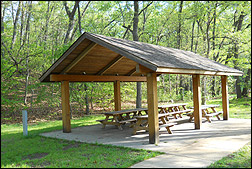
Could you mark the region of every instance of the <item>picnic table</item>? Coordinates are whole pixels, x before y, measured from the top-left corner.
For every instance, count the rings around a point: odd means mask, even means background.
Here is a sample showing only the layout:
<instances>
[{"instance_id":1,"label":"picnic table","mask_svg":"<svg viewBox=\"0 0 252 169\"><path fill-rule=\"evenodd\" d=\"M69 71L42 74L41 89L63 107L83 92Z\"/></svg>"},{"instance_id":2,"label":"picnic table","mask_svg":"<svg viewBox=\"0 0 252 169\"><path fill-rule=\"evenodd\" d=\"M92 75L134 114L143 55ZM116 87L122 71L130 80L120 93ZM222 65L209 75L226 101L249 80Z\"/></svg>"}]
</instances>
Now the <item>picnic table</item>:
<instances>
[{"instance_id":1,"label":"picnic table","mask_svg":"<svg viewBox=\"0 0 252 169\"><path fill-rule=\"evenodd\" d=\"M149 127L148 129L148 115L144 115L140 116L135 116L135 117L137 120L133 127L133 133L131 134L136 134L137 131L144 130L148 131ZM161 127L165 127L169 134L172 134L172 132L170 128L171 127L175 125L177 123L167 123L166 119L165 121L166 114L158 114L158 117L160 121L159 122L159 130Z\"/></svg>"},{"instance_id":2,"label":"picnic table","mask_svg":"<svg viewBox=\"0 0 252 169\"><path fill-rule=\"evenodd\" d=\"M105 119L101 120L96 120L103 124L103 128L105 128L106 125L114 125L118 127L118 129L123 130L122 125L124 125L129 122L132 123L134 123L138 120L134 117L136 116L140 116L144 114L141 113L144 111L146 115L148 113L148 109L146 108L137 108L135 109L130 109L117 111L109 112L104 113L105 117Z\"/></svg>"},{"instance_id":3,"label":"picnic table","mask_svg":"<svg viewBox=\"0 0 252 169\"><path fill-rule=\"evenodd\" d=\"M159 113L163 113L167 115L166 117L165 117L167 121L169 120L168 116L174 116L175 119L177 119L177 115L181 118L182 118L182 114L184 113L188 113L192 111L192 109L187 109L186 106L188 103L178 103L176 104L160 105L159 104L158 109L160 109Z\"/></svg>"},{"instance_id":4,"label":"picnic table","mask_svg":"<svg viewBox=\"0 0 252 169\"><path fill-rule=\"evenodd\" d=\"M223 111L219 111L217 112L215 108L221 106L219 105L202 105L201 107L202 113L202 117L205 117L210 124L211 122L211 117L216 116L219 121L220 119L219 115L223 113ZM186 114L190 117L189 122L191 122L194 116L193 112L189 113ZM212 111L212 112L209 111L209 107ZM193 109L195 107L189 107Z\"/></svg>"}]
</instances>

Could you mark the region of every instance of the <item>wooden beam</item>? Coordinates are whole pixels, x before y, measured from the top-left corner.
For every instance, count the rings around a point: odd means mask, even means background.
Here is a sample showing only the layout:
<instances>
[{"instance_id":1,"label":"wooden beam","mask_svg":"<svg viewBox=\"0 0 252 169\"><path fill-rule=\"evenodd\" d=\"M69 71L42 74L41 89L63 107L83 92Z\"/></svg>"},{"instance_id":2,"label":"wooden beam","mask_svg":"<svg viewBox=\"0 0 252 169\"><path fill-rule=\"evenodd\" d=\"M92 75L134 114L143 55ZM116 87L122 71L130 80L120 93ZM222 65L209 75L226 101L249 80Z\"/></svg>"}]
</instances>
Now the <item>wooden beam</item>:
<instances>
[{"instance_id":1,"label":"wooden beam","mask_svg":"<svg viewBox=\"0 0 252 169\"><path fill-rule=\"evenodd\" d=\"M149 133L149 143L154 144L158 144L159 142L159 126L158 111L158 107L157 88L157 82L156 73L148 73L147 76L147 93L148 111L148 115Z\"/></svg>"},{"instance_id":2,"label":"wooden beam","mask_svg":"<svg viewBox=\"0 0 252 169\"><path fill-rule=\"evenodd\" d=\"M123 57L122 55L119 55L107 65L101 70L96 74L99 75L103 75L108 69L109 71L109 67L110 68L120 61Z\"/></svg>"},{"instance_id":3,"label":"wooden beam","mask_svg":"<svg viewBox=\"0 0 252 169\"><path fill-rule=\"evenodd\" d=\"M201 98L200 81L200 75L192 75L193 83L193 96L194 112L194 119L195 129L200 129L202 122L202 117L201 102Z\"/></svg>"},{"instance_id":4,"label":"wooden beam","mask_svg":"<svg viewBox=\"0 0 252 169\"><path fill-rule=\"evenodd\" d=\"M69 75L55 74L51 74L50 77L50 81L63 81L80 82L113 82L117 80L125 82L144 82L146 81L146 77L142 76L107 76L89 75Z\"/></svg>"},{"instance_id":5,"label":"wooden beam","mask_svg":"<svg viewBox=\"0 0 252 169\"><path fill-rule=\"evenodd\" d=\"M121 102L120 87L120 80L119 82L118 80L114 82L114 99L115 107L115 111L120 111L121 109Z\"/></svg>"},{"instance_id":6,"label":"wooden beam","mask_svg":"<svg viewBox=\"0 0 252 169\"><path fill-rule=\"evenodd\" d=\"M150 73L154 73L154 71L139 64L137 64L136 67L136 73L140 73L145 74Z\"/></svg>"},{"instance_id":7,"label":"wooden beam","mask_svg":"<svg viewBox=\"0 0 252 169\"><path fill-rule=\"evenodd\" d=\"M68 72L69 71L82 59L87 55L89 51L93 49L97 44L93 42L89 44L90 45L86 47L77 57L78 58L76 58L64 69L63 70L61 73L63 74Z\"/></svg>"},{"instance_id":8,"label":"wooden beam","mask_svg":"<svg viewBox=\"0 0 252 169\"><path fill-rule=\"evenodd\" d=\"M227 72L213 71L193 69L187 69L171 68L164 68L160 67L162 68L157 68L156 72L159 73L177 74L188 74L193 75L191 74L206 75L218 76L227 75L238 76L242 76L243 74L242 72L238 73L240 72Z\"/></svg>"},{"instance_id":9,"label":"wooden beam","mask_svg":"<svg viewBox=\"0 0 252 169\"><path fill-rule=\"evenodd\" d=\"M223 115L223 120L228 120L229 116L229 102L228 93L228 89L227 76L221 76L221 80L222 92L222 99Z\"/></svg>"},{"instance_id":10,"label":"wooden beam","mask_svg":"<svg viewBox=\"0 0 252 169\"><path fill-rule=\"evenodd\" d=\"M69 92L69 81L62 81L61 84L61 91L62 107L62 116L63 128L63 132L66 133L70 133L71 131L70 114L70 109Z\"/></svg>"},{"instance_id":11,"label":"wooden beam","mask_svg":"<svg viewBox=\"0 0 252 169\"><path fill-rule=\"evenodd\" d=\"M126 74L128 76L132 76L135 72L136 74L136 68L132 69L131 71Z\"/></svg>"}]
</instances>

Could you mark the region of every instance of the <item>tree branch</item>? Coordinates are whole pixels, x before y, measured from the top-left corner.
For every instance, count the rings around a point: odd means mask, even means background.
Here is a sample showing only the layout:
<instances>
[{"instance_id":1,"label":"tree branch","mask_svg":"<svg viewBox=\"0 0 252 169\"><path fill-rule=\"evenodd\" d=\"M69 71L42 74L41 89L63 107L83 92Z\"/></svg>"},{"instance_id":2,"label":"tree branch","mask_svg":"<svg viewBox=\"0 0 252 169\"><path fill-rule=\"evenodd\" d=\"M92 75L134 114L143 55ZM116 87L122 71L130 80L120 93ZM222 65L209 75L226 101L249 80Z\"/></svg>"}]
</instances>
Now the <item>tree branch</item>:
<instances>
[{"instance_id":1,"label":"tree branch","mask_svg":"<svg viewBox=\"0 0 252 169\"><path fill-rule=\"evenodd\" d=\"M138 14L139 15L150 6L153 2L154 1L150 2L147 6L146 4L146 8L145 6Z\"/></svg>"}]
</instances>

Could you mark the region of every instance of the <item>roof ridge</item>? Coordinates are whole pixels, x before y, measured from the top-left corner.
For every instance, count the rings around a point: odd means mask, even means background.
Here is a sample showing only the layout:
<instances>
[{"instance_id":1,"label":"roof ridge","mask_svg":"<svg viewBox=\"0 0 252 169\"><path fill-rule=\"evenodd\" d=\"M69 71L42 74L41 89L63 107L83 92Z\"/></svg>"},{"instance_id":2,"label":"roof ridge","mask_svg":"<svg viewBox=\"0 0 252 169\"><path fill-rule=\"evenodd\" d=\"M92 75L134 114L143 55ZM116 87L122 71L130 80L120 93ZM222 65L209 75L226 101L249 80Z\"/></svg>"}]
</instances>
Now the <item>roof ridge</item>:
<instances>
[{"instance_id":1,"label":"roof ridge","mask_svg":"<svg viewBox=\"0 0 252 169\"><path fill-rule=\"evenodd\" d=\"M91 33L89 32L84 32L92 36L102 36L107 38L111 38L117 40L121 40L131 42L138 43L140 44L145 42L134 41L126 39L115 38L113 37L103 35ZM158 66L158 65L144 58L142 58L132 53L120 48L120 49L121 50L122 50L130 54L131 55L133 55L139 59L143 60L153 65ZM112 44L109 44L117 48L119 48L119 47L116 46ZM147 43L146 43L144 44L151 45ZM104 40L99 38L99 39L104 41Z\"/></svg>"}]
</instances>

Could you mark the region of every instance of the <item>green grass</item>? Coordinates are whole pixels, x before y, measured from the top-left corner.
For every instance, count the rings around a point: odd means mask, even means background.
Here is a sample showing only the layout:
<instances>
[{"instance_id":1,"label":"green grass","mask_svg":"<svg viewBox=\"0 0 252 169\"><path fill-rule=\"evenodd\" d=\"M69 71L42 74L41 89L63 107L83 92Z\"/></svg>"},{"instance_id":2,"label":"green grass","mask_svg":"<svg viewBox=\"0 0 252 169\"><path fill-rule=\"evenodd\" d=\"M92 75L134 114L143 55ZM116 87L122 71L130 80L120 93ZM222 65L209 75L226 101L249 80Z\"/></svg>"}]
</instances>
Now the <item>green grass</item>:
<instances>
[{"instance_id":1,"label":"green grass","mask_svg":"<svg viewBox=\"0 0 252 169\"><path fill-rule=\"evenodd\" d=\"M235 97L230 99L229 100L229 117L232 118L250 119L251 119L251 97L236 99ZM222 111L222 99L213 99L215 100L210 100L206 102L207 105L212 104L218 104L221 106L215 109L218 111ZM193 106L193 102L191 101L192 102L188 102L188 107ZM222 118L222 115L221 116Z\"/></svg>"},{"instance_id":2,"label":"green grass","mask_svg":"<svg viewBox=\"0 0 252 169\"><path fill-rule=\"evenodd\" d=\"M92 144L49 138L39 136L40 133L56 130L62 130L62 121L52 121L50 122L42 122L35 124L29 125L28 130L28 136L24 138L22 131L22 124L1 125L1 168L63 168L68 167L75 168L126 168L136 163L163 153L144 150L133 149L122 147L108 145ZM103 118L103 116L100 115L96 116L87 116L80 119L71 119L71 127L74 128L79 126L97 124L95 120Z\"/></svg>"},{"instance_id":3,"label":"green grass","mask_svg":"<svg viewBox=\"0 0 252 169\"><path fill-rule=\"evenodd\" d=\"M233 153L210 165L208 168L251 168L251 142L247 144L239 150L237 152Z\"/></svg>"},{"instance_id":4,"label":"green grass","mask_svg":"<svg viewBox=\"0 0 252 169\"><path fill-rule=\"evenodd\" d=\"M238 118L247 119L251 119L251 98L243 98L239 99L233 98L229 100L229 117L232 118ZM222 101L221 99L217 99L215 100L207 101L207 104L218 104L221 106L215 110L220 111L222 110Z\"/></svg>"}]
</instances>

